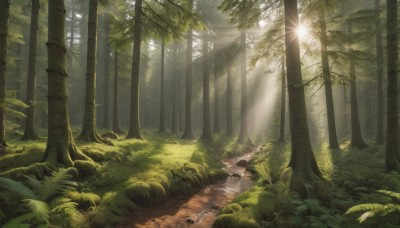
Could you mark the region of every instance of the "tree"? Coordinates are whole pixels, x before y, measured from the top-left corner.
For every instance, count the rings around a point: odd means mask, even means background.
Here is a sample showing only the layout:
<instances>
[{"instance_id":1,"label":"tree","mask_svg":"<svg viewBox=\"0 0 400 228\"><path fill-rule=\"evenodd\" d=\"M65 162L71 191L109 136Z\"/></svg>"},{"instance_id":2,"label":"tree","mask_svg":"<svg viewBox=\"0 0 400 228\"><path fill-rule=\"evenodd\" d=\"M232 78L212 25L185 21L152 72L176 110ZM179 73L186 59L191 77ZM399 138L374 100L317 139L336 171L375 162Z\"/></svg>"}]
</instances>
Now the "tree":
<instances>
[{"instance_id":1,"label":"tree","mask_svg":"<svg viewBox=\"0 0 400 228\"><path fill-rule=\"evenodd\" d=\"M133 46L132 70L131 77L131 87L130 108L129 129L128 133L126 137L128 139L132 138L137 139L143 139L140 132L139 111L139 79L140 57L141 42L142 24L142 0L135 0L135 21L133 35L134 35L133 40L134 45Z\"/></svg>"},{"instance_id":2,"label":"tree","mask_svg":"<svg viewBox=\"0 0 400 228\"><path fill-rule=\"evenodd\" d=\"M286 75L285 68L285 58L286 57L282 56L282 61L281 80L281 101L280 121L280 129L279 142L284 143L285 141L285 129L286 109L286 78L285 80Z\"/></svg>"},{"instance_id":3,"label":"tree","mask_svg":"<svg viewBox=\"0 0 400 228\"><path fill-rule=\"evenodd\" d=\"M165 59L165 47L164 40L161 45L161 65L160 82L161 86L160 93L160 112L159 131L160 133L165 132L165 89L165 78L164 74L165 70L164 64L165 65L164 61Z\"/></svg>"},{"instance_id":4,"label":"tree","mask_svg":"<svg viewBox=\"0 0 400 228\"><path fill-rule=\"evenodd\" d=\"M242 31L240 34L241 49L240 53L241 77L241 109L240 128L239 137L238 135L237 143L242 144L252 145L252 143L248 135L247 116L247 77L246 70L247 72L246 61L246 32Z\"/></svg>"},{"instance_id":5,"label":"tree","mask_svg":"<svg viewBox=\"0 0 400 228\"><path fill-rule=\"evenodd\" d=\"M200 139L208 141L212 141L211 115L210 110L210 90L209 86L210 82L209 61L208 47L209 37L207 29L206 31L203 31L203 131L202 135Z\"/></svg>"},{"instance_id":6,"label":"tree","mask_svg":"<svg viewBox=\"0 0 400 228\"><path fill-rule=\"evenodd\" d=\"M287 77L289 100L291 139L291 157L289 165L293 171L290 184L290 190L297 192L303 197L310 196L304 184L308 184L313 187L312 192L321 199L327 200L323 194L327 194L326 190L321 191L323 179L312 150L309 134L303 82L300 59L300 53L299 40L296 31L299 25L299 17L297 5L297 0L284 0L285 26L285 45L286 55Z\"/></svg>"},{"instance_id":7,"label":"tree","mask_svg":"<svg viewBox=\"0 0 400 228\"><path fill-rule=\"evenodd\" d=\"M173 100L172 113L171 132L175 134L179 133L179 121L178 116L179 118L179 112L178 108L180 96L179 95L180 88L179 84L178 75L178 45L176 42L173 46L173 59L174 63L173 74Z\"/></svg>"},{"instance_id":8,"label":"tree","mask_svg":"<svg viewBox=\"0 0 400 228\"><path fill-rule=\"evenodd\" d=\"M109 42L106 42L104 52L105 52L103 56L102 63L104 67L104 87L103 94L104 92L103 101L103 127L105 128L109 128L109 124L110 120L109 115L110 110L109 107L109 90L110 79L109 75L110 58L110 52L111 54L110 46ZM107 39L110 33L110 17L107 11L104 15L104 35Z\"/></svg>"},{"instance_id":9,"label":"tree","mask_svg":"<svg viewBox=\"0 0 400 228\"><path fill-rule=\"evenodd\" d=\"M339 146L337 138L336 129L333 98L332 91L332 84L330 70L328 55L327 39L326 30L326 26L324 10L322 9L319 17L320 31L320 37L321 53L322 65L323 73L322 73L324 81L325 88L326 108L328 124L329 144L330 148L339 149Z\"/></svg>"},{"instance_id":10,"label":"tree","mask_svg":"<svg viewBox=\"0 0 400 228\"><path fill-rule=\"evenodd\" d=\"M380 17L380 0L375 0L375 11L376 17L375 21L376 27L376 53L377 75L377 121L376 144L378 145L382 145L384 141L384 128L383 130L384 122L384 116L383 111L384 107L383 86L383 48L382 33Z\"/></svg>"},{"instance_id":11,"label":"tree","mask_svg":"<svg viewBox=\"0 0 400 228\"><path fill-rule=\"evenodd\" d=\"M227 62L226 66L227 70L227 95L227 105L226 103L227 108L226 113L227 117L226 134L228 137L232 137L233 135L233 116L232 111L233 113L232 107L233 97L232 69L231 70L232 67L230 61L228 60L230 57L231 52L227 52L226 55Z\"/></svg>"},{"instance_id":12,"label":"tree","mask_svg":"<svg viewBox=\"0 0 400 228\"><path fill-rule=\"evenodd\" d=\"M115 51L114 58L115 63L114 68L114 81L113 100L113 116L112 129L114 133L120 134L124 133L121 129L119 125L118 110L118 85L119 81L118 68L118 51Z\"/></svg>"},{"instance_id":13,"label":"tree","mask_svg":"<svg viewBox=\"0 0 400 228\"><path fill-rule=\"evenodd\" d=\"M219 106L219 91L218 87L219 69L218 69L220 61L218 58L220 58L220 54L218 52L216 39L215 38L213 46L214 60L214 121L213 132L218 133L221 131L220 128L220 122L219 111L220 113Z\"/></svg>"},{"instance_id":14,"label":"tree","mask_svg":"<svg viewBox=\"0 0 400 228\"><path fill-rule=\"evenodd\" d=\"M187 39L186 60L186 86L185 107L185 125L184 132L182 138L187 139L193 139L195 138L193 134L192 125L192 52L193 46L192 48L193 38L192 30L191 26L188 30L187 35ZM193 4L193 0L188 0L188 11L192 11Z\"/></svg>"},{"instance_id":15,"label":"tree","mask_svg":"<svg viewBox=\"0 0 400 228\"><path fill-rule=\"evenodd\" d=\"M351 126L352 132L351 141L351 145L360 149L367 147L367 145L364 141L362 137L359 117L358 106L356 83L356 79L355 62L353 57L355 56L354 50L351 46L348 51L349 53L349 59L348 57L349 65L350 84L351 106ZM352 23L350 20L348 23L348 34L351 35L352 33Z\"/></svg>"},{"instance_id":16,"label":"tree","mask_svg":"<svg viewBox=\"0 0 400 228\"><path fill-rule=\"evenodd\" d=\"M87 59L86 70L86 79L85 102L85 110L82 131L78 139L83 140L90 142L107 143L107 141L99 136L96 130L96 104L95 100L96 96L96 71L97 33L98 11L98 0L90 0L89 3L88 33Z\"/></svg>"},{"instance_id":17,"label":"tree","mask_svg":"<svg viewBox=\"0 0 400 228\"><path fill-rule=\"evenodd\" d=\"M32 10L31 13L30 36L29 54L28 73L27 91L27 95L26 102L29 106L26 111L26 115L25 128L24 134L21 139L25 141L33 140L37 140L38 138L35 127L35 112L36 90L36 53L38 37L38 30L39 14L40 4L39 0L32 0L31 3Z\"/></svg>"},{"instance_id":18,"label":"tree","mask_svg":"<svg viewBox=\"0 0 400 228\"><path fill-rule=\"evenodd\" d=\"M80 151L75 144L70 127L67 102L67 88L66 84L67 80L66 65L65 28L65 9L64 0L52 0L48 2L48 40L47 44L48 58L48 66L47 70L48 78L48 135L47 146L42 161L47 161L56 164L58 163L69 167L74 165L74 160L92 160L82 153Z\"/></svg>"},{"instance_id":19,"label":"tree","mask_svg":"<svg viewBox=\"0 0 400 228\"><path fill-rule=\"evenodd\" d=\"M385 165L387 171L400 171L399 139L398 112L398 37L397 33L398 15L397 11L398 7L397 0L387 0L387 20L386 24L387 28L387 76L387 119L386 142Z\"/></svg>"},{"instance_id":20,"label":"tree","mask_svg":"<svg viewBox=\"0 0 400 228\"><path fill-rule=\"evenodd\" d=\"M9 0L4 0L0 2L0 146L7 146L5 135L5 81L7 64L8 32L9 12L10 4Z\"/></svg>"}]
</instances>

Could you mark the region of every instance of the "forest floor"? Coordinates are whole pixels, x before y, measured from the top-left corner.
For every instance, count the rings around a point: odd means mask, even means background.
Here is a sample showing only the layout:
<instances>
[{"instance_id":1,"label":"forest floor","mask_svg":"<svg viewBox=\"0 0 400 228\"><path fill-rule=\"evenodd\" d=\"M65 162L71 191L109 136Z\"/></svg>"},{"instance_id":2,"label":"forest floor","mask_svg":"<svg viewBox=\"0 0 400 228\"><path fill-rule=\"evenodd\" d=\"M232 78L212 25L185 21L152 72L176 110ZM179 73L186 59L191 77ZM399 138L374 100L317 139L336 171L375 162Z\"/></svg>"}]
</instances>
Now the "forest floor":
<instances>
[{"instance_id":1,"label":"forest floor","mask_svg":"<svg viewBox=\"0 0 400 228\"><path fill-rule=\"evenodd\" d=\"M80 177L71 177L76 186L63 192L63 196L75 202L79 210L78 214L56 211L54 197L40 199L49 206L50 217L45 221L28 220L30 224L67 224L72 227L101 227L105 224L122 224L132 220L125 220L140 208L153 208L157 205L179 203L184 207L191 207L185 204L194 194L205 194L201 200L206 198L208 189L203 186L216 186L229 176L223 162L252 150L252 148L235 145L233 138L217 137L212 144L183 140L168 134L144 133L145 140L114 140L115 146L78 142L79 148L96 162L96 171L81 172ZM214 207L215 227L359 227L378 227L381 223L397 226L400 222L399 216L376 216L361 224L356 219L361 214L344 215L349 208L360 203L378 203L385 204L393 202L391 198L378 192L381 189L400 191L400 175L383 173L384 159L383 147L371 144L367 149L359 150L351 147L350 142L346 141L341 144L341 150L330 150L325 143L314 147L315 155L320 168L332 191L332 202L324 204L315 199L300 199L298 195L288 192L291 171L287 167L290 157L290 145L272 142L261 146L248 163L247 170L253 174L253 186L238 196L229 204L222 208L232 197ZM18 170L18 167L30 167L29 171L45 186L47 182L56 183L54 178L43 178L39 173L44 170L34 165L40 161L45 149L46 140L35 142L27 142L11 141L12 152L0 156L0 176L5 176L12 170ZM0 197L0 222L9 223L11 218L19 218L30 210L29 205L20 203L8 204L5 199ZM23 177L13 176L25 185L32 188ZM0 178L0 188L12 190L12 186L5 186ZM163 214L159 211L159 218L167 214ZM66 214L58 217L53 214ZM192 222L198 222L195 217ZM19 200L26 199L20 196Z\"/></svg>"}]
</instances>

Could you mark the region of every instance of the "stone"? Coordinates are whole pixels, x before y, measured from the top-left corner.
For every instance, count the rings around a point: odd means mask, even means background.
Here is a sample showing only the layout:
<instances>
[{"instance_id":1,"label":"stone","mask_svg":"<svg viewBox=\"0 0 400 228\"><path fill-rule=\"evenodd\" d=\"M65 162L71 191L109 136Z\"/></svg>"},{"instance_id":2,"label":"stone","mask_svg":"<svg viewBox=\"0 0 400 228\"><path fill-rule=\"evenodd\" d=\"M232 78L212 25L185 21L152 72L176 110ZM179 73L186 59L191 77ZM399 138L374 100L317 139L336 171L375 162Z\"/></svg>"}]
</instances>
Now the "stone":
<instances>
[{"instance_id":1,"label":"stone","mask_svg":"<svg viewBox=\"0 0 400 228\"><path fill-rule=\"evenodd\" d=\"M194 224L195 223L194 219L190 218L186 218L186 223L190 224Z\"/></svg>"},{"instance_id":2,"label":"stone","mask_svg":"<svg viewBox=\"0 0 400 228\"><path fill-rule=\"evenodd\" d=\"M239 161L238 161L236 165L240 167L245 167L245 169L248 165L248 161L246 160L241 160Z\"/></svg>"},{"instance_id":3,"label":"stone","mask_svg":"<svg viewBox=\"0 0 400 228\"><path fill-rule=\"evenodd\" d=\"M235 172L231 174L231 176L240 178L243 177L239 174Z\"/></svg>"}]
</instances>

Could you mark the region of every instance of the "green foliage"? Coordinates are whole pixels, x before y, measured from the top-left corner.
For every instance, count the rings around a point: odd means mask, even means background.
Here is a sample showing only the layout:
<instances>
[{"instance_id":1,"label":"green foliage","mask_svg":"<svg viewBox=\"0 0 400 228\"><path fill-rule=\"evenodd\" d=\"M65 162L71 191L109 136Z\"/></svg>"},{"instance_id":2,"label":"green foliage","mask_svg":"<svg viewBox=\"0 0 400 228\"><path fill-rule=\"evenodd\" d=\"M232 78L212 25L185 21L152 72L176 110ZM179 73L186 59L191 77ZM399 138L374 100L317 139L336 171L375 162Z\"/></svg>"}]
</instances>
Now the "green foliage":
<instances>
[{"instance_id":1,"label":"green foliage","mask_svg":"<svg viewBox=\"0 0 400 228\"><path fill-rule=\"evenodd\" d=\"M88 209L91 207L97 206L100 203L101 197L96 194L89 192L68 191L67 191L64 196L70 199L74 202L78 204L78 208L81 209Z\"/></svg>"},{"instance_id":2,"label":"green foliage","mask_svg":"<svg viewBox=\"0 0 400 228\"><path fill-rule=\"evenodd\" d=\"M239 211L243 209L239 204L235 203L232 203L222 209L221 214L233 214L235 212Z\"/></svg>"},{"instance_id":3,"label":"green foliage","mask_svg":"<svg viewBox=\"0 0 400 228\"><path fill-rule=\"evenodd\" d=\"M290 224L297 227L327 227L338 228L342 226L343 219L338 211L334 209L323 206L319 200L310 198L302 200L297 193L291 193L284 200L284 207L286 211L290 214Z\"/></svg>"},{"instance_id":4,"label":"green foliage","mask_svg":"<svg viewBox=\"0 0 400 228\"><path fill-rule=\"evenodd\" d=\"M55 170L55 168L53 164L46 162L44 163L37 163L27 167L22 167L11 169L2 173L0 173L0 176L8 177L14 179L21 179L25 176L31 175L37 178L38 179L43 179L45 175L47 175L51 173L51 171Z\"/></svg>"},{"instance_id":5,"label":"green foliage","mask_svg":"<svg viewBox=\"0 0 400 228\"><path fill-rule=\"evenodd\" d=\"M261 226L254 220L248 217L236 214L224 214L217 217L213 225L214 228L240 228L244 227L249 228L260 228Z\"/></svg>"}]
</instances>

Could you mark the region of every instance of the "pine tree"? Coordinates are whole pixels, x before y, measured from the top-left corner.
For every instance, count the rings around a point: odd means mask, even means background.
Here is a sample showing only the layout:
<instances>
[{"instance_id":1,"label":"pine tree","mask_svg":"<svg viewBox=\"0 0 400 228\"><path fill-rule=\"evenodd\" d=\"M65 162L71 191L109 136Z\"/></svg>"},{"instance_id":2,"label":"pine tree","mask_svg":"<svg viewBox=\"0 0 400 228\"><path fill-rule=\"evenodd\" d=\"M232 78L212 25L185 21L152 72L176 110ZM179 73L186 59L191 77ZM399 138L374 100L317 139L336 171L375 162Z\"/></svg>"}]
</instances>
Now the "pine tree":
<instances>
[{"instance_id":1,"label":"pine tree","mask_svg":"<svg viewBox=\"0 0 400 228\"><path fill-rule=\"evenodd\" d=\"M2 0L0 3L0 146L7 146L6 140L5 129L5 89L6 91L5 83L7 63L8 34L9 12L10 4L9 0Z\"/></svg>"}]
</instances>

